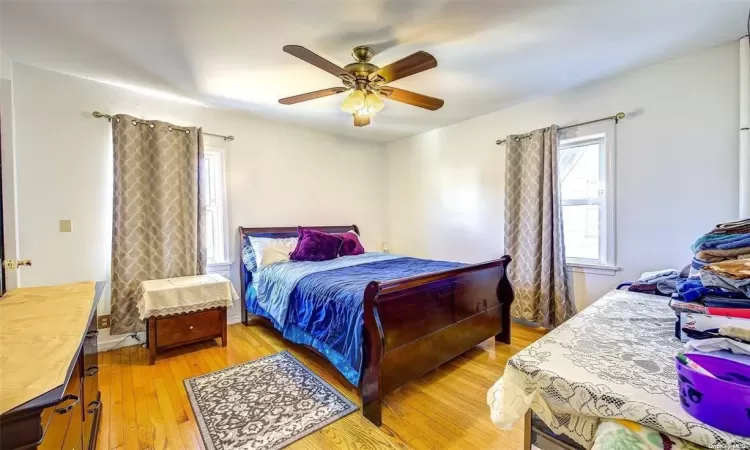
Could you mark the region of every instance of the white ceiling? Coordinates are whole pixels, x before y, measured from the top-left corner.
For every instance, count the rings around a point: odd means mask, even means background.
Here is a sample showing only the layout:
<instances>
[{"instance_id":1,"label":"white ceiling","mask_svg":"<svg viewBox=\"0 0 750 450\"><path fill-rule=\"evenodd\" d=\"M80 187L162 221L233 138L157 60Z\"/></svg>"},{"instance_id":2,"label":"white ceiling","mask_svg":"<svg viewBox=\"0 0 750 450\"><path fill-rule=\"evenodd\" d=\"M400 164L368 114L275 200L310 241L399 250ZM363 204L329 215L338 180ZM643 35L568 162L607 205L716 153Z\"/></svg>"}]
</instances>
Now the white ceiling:
<instances>
[{"instance_id":1,"label":"white ceiling","mask_svg":"<svg viewBox=\"0 0 750 450\"><path fill-rule=\"evenodd\" d=\"M4 50L14 61L87 78L175 94L218 107L246 110L263 117L334 133L383 142L427 131L644 65L738 39L743 34L750 2L729 0L590 0L586 1L548 0L418 0L380 0L358 1L329 0L171 1L0 1L0 39ZM381 66L421 49L436 56L439 67L393 83L392 85L445 99L445 107L433 112L390 101L369 127L354 129L350 116L337 109L345 94L291 106L278 105L277 98L340 85L340 80L281 51L285 44L300 44L342 66L352 61L349 52L355 45L370 44L378 53L372 62Z\"/></svg>"}]
</instances>

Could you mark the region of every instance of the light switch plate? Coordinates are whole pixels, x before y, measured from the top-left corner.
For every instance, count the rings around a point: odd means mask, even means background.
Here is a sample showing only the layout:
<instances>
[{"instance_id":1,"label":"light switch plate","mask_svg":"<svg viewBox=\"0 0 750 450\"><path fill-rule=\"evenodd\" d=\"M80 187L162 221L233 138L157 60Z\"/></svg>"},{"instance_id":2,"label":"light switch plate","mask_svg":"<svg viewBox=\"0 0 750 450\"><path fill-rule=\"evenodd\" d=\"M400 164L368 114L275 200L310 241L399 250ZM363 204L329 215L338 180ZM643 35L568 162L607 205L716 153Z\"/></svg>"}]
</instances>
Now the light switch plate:
<instances>
[{"instance_id":1,"label":"light switch plate","mask_svg":"<svg viewBox=\"0 0 750 450\"><path fill-rule=\"evenodd\" d=\"M72 221L70 220L60 220L59 223L59 231L62 232L71 232L72 230Z\"/></svg>"}]
</instances>

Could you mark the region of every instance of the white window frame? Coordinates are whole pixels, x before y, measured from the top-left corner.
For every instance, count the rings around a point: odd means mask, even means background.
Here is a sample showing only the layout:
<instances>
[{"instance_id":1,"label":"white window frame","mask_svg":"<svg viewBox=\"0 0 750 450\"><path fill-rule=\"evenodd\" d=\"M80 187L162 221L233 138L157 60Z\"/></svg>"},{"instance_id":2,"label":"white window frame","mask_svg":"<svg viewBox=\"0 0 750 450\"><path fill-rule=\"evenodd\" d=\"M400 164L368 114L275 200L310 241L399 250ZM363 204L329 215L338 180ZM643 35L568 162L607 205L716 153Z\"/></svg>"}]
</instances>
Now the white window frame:
<instances>
[{"instance_id":1,"label":"white window frame","mask_svg":"<svg viewBox=\"0 0 750 450\"><path fill-rule=\"evenodd\" d=\"M574 272L580 272L604 275L613 275L621 269L616 265L616 218L615 214L616 180L615 128L614 123L598 123L565 130L559 134L559 151L565 148L590 143L598 143L600 150L600 188L598 202L600 214L599 219L599 259L574 258L566 257L566 263L568 269ZM563 201L563 205L593 204L589 202L573 200L574 201Z\"/></svg>"},{"instance_id":2,"label":"white window frame","mask_svg":"<svg viewBox=\"0 0 750 450\"><path fill-rule=\"evenodd\" d=\"M226 175L225 150L220 148L210 147L204 148L204 159L211 159L215 162L214 167L218 167L218 173L215 179L215 185L213 191L215 194L214 198L208 198L210 192L206 192L206 207L215 209L219 214L214 214L215 220L213 229L216 234L216 244L221 254L214 260L207 261L209 272L214 272L228 270L230 264L229 257L228 226L228 213L226 187L227 186Z\"/></svg>"}]
</instances>

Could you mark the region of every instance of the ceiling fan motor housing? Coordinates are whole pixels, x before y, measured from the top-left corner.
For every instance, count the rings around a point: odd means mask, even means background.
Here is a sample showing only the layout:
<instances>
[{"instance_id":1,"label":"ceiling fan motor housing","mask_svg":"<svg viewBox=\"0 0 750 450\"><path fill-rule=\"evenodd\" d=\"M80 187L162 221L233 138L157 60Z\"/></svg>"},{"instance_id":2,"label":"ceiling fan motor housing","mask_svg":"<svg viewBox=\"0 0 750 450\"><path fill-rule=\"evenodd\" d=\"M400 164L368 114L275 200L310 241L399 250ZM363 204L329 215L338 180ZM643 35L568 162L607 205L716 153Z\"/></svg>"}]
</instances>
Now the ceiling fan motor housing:
<instances>
[{"instance_id":1,"label":"ceiling fan motor housing","mask_svg":"<svg viewBox=\"0 0 750 450\"><path fill-rule=\"evenodd\" d=\"M358 81L368 81L368 76L380 69L379 67L369 62L374 55L373 51L370 47L364 46L358 46L353 49L351 55L356 61L345 66L343 69L355 76Z\"/></svg>"}]
</instances>

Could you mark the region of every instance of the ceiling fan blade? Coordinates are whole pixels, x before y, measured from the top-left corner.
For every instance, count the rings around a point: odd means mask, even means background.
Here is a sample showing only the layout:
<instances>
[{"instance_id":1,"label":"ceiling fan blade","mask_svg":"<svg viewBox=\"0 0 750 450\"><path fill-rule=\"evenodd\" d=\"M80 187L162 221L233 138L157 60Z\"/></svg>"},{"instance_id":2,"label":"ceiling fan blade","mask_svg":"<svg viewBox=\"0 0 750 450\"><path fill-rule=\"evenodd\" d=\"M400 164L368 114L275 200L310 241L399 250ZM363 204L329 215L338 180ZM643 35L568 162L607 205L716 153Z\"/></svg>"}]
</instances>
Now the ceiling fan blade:
<instances>
[{"instance_id":1,"label":"ceiling fan blade","mask_svg":"<svg viewBox=\"0 0 750 450\"><path fill-rule=\"evenodd\" d=\"M278 100L280 104L289 105L294 104L314 99L328 96L333 95L344 92L348 90L348 88L342 87L334 87L330 88L321 90L298 95L284 98Z\"/></svg>"},{"instance_id":2,"label":"ceiling fan blade","mask_svg":"<svg viewBox=\"0 0 750 450\"><path fill-rule=\"evenodd\" d=\"M364 116L353 114L354 120L354 126L357 127L361 127L369 125L371 120L370 116Z\"/></svg>"},{"instance_id":3,"label":"ceiling fan blade","mask_svg":"<svg viewBox=\"0 0 750 450\"><path fill-rule=\"evenodd\" d=\"M388 65L383 67L368 76L371 81L382 79L382 83L388 83L427 70L437 67L437 60L430 54L423 51L419 51Z\"/></svg>"},{"instance_id":4,"label":"ceiling fan blade","mask_svg":"<svg viewBox=\"0 0 750 450\"><path fill-rule=\"evenodd\" d=\"M353 75L342 68L334 64L311 51L299 45L287 45L283 47L283 51L284 51L304 61L330 73L340 78L344 78L352 80L355 79Z\"/></svg>"},{"instance_id":5,"label":"ceiling fan blade","mask_svg":"<svg viewBox=\"0 0 750 450\"><path fill-rule=\"evenodd\" d=\"M444 105L444 101L440 99L388 86L381 86L378 93L383 97L392 100L435 111Z\"/></svg>"}]
</instances>

